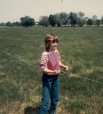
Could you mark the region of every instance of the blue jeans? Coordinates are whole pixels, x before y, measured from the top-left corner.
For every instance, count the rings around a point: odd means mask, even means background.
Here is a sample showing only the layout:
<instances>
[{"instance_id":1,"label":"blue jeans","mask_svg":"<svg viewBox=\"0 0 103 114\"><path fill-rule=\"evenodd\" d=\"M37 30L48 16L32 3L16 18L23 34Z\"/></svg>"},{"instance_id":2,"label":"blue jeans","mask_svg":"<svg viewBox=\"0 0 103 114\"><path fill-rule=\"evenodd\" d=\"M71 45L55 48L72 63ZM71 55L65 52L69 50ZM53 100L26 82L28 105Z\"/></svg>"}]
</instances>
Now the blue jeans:
<instances>
[{"instance_id":1,"label":"blue jeans","mask_svg":"<svg viewBox=\"0 0 103 114\"><path fill-rule=\"evenodd\" d=\"M42 98L40 107L39 112L39 114L47 114L49 102L49 100L51 100L50 105L50 114L54 114L56 110L57 103L59 99L59 79L57 75L53 76L49 76L45 74L43 74L42 81Z\"/></svg>"}]
</instances>

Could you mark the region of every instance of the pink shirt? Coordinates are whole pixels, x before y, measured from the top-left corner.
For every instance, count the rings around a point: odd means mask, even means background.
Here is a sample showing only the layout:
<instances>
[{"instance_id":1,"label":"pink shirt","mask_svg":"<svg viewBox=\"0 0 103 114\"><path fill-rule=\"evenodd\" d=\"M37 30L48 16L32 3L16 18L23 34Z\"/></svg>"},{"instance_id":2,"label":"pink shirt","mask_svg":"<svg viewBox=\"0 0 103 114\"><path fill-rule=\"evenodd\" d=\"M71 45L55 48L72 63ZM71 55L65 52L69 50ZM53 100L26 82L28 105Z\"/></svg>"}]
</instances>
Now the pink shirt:
<instances>
[{"instance_id":1,"label":"pink shirt","mask_svg":"<svg viewBox=\"0 0 103 114\"><path fill-rule=\"evenodd\" d=\"M45 68L47 68L51 70L60 70L60 64L59 66L60 60L60 55L58 51L59 50L54 50L56 51L46 52L46 51L42 53L40 63L40 67L43 72Z\"/></svg>"}]
</instances>

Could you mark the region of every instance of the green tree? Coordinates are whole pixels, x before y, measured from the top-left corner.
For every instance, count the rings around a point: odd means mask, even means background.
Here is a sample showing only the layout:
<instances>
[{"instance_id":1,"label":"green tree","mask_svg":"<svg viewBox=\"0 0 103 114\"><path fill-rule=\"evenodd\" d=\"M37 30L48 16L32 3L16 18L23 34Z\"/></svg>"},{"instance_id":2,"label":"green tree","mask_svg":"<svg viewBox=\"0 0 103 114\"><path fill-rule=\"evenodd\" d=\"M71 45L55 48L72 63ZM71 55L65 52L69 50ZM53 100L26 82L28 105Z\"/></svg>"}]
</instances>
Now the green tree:
<instances>
[{"instance_id":1,"label":"green tree","mask_svg":"<svg viewBox=\"0 0 103 114\"><path fill-rule=\"evenodd\" d=\"M87 21L87 25L93 25L93 23L92 19L89 18Z\"/></svg>"},{"instance_id":2,"label":"green tree","mask_svg":"<svg viewBox=\"0 0 103 114\"><path fill-rule=\"evenodd\" d=\"M103 15L101 18L101 24L103 24Z\"/></svg>"},{"instance_id":3,"label":"green tree","mask_svg":"<svg viewBox=\"0 0 103 114\"><path fill-rule=\"evenodd\" d=\"M56 13L55 16L56 20L56 24L59 28L62 24L62 23L60 19L60 13Z\"/></svg>"},{"instance_id":4,"label":"green tree","mask_svg":"<svg viewBox=\"0 0 103 114\"><path fill-rule=\"evenodd\" d=\"M5 26L6 25L3 21L2 23L1 21L0 26Z\"/></svg>"},{"instance_id":5,"label":"green tree","mask_svg":"<svg viewBox=\"0 0 103 114\"><path fill-rule=\"evenodd\" d=\"M96 23L97 27L100 26L100 20L98 19L97 18Z\"/></svg>"},{"instance_id":6,"label":"green tree","mask_svg":"<svg viewBox=\"0 0 103 114\"><path fill-rule=\"evenodd\" d=\"M46 16L41 16L39 21L39 25L45 26L46 28L49 24L48 17Z\"/></svg>"},{"instance_id":7,"label":"green tree","mask_svg":"<svg viewBox=\"0 0 103 114\"><path fill-rule=\"evenodd\" d=\"M25 27L34 26L35 24L35 20L32 18L28 16L24 16L26 17L22 17L20 18L21 24L21 25Z\"/></svg>"},{"instance_id":8,"label":"green tree","mask_svg":"<svg viewBox=\"0 0 103 114\"><path fill-rule=\"evenodd\" d=\"M92 20L93 21L93 25L96 25L97 20L97 16L95 15L93 15Z\"/></svg>"},{"instance_id":9,"label":"green tree","mask_svg":"<svg viewBox=\"0 0 103 114\"><path fill-rule=\"evenodd\" d=\"M13 22L13 26L20 26L20 22Z\"/></svg>"},{"instance_id":10,"label":"green tree","mask_svg":"<svg viewBox=\"0 0 103 114\"><path fill-rule=\"evenodd\" d=\"M81 28L85 23L85 17L84 16L85 14L81 12L80 12L78 13L77 14L77 23Z\"/></svg>"},{"instance_id":11,"label":"green tree","mask_svg":"<svg viewBox=\"0 0 103 114\"><path fill-rule=\"evenodd\" d=\"M13 26L13 25L9 20L6 24L6 26Z\"/></svg>"},{"instance_id":12,"label":"green tree","mask_svg":"<svg viewBox=\"0 0 103 114\"><path fill-rule=\"evenodd\" d=\"M51 14L50 13L48 20L49 20L49 23L53 28L56 24L56 16Z\"/></svg>"},{"instance_id":13,"label":"green tree","mask_svg":"<svg viewBox=\"0 0 103 114\"><path fill-rule=\"evenodd\" d=\"M63 25L67 25L68 23L68 17L67 13L63 12L61 12L60 15L60 20L62 24Z\"/></svg>"},{"instance_id":14,"label":"green tree","mask_svg":"<svg viewBox=\"0 0 103 114\"><path fill-rule=\"evenodd\" d=\"M76 13L70 12L69 19L70 17L70 23L73 28L77 23L77 14Z\"/></svg>"}]
</instances>

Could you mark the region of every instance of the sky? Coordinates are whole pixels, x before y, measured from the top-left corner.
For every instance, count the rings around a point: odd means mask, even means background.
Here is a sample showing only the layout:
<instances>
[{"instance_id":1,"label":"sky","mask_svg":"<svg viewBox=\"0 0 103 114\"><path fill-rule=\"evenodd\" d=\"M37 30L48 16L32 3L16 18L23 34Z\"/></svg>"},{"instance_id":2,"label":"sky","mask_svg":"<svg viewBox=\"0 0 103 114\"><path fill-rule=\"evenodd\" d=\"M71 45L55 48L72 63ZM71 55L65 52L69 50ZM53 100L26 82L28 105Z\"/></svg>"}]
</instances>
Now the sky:
<instances>
[{"instance_id":1,"label":"sky","mask_svg":"<svg viewBox=\"0 0 103 114\"><path fill-rule=\"evenodd\" d=\"M20 18L25 16L29 16L35 19L35 21L38 21L40 18L40 16L49 16L50 14L54 14L63 12L70 13L71 11L77 13L81 11L82 12L88 17L93 17L91 16L95 15L100 19L103 15L103 0L0 0L0 22L6 22L10 21L11 22L20 21Z\"/></svg>"}]
</instances>

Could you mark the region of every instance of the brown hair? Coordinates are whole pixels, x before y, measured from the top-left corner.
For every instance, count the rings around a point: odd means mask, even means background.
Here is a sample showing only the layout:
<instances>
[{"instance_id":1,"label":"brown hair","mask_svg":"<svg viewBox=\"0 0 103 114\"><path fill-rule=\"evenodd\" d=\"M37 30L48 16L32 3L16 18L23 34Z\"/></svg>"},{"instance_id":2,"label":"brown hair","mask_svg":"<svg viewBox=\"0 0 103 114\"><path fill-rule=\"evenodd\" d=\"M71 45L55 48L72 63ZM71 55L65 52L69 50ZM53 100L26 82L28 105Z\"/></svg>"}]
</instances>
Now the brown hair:
<instances>
[{"instance_id":1,"label":"brown hair","mask_svg":"<svg viewBox=\"0 0 103 114\"><path fill-rule=\"evenodd\" d=\"M56 34L47 34L44 41L45 43L45 47L46 51L49 51L50 46L51 42L51 38L52 39L56 42L58 43L58 36L57 38Z\"/></svg>"}]
</instances>

